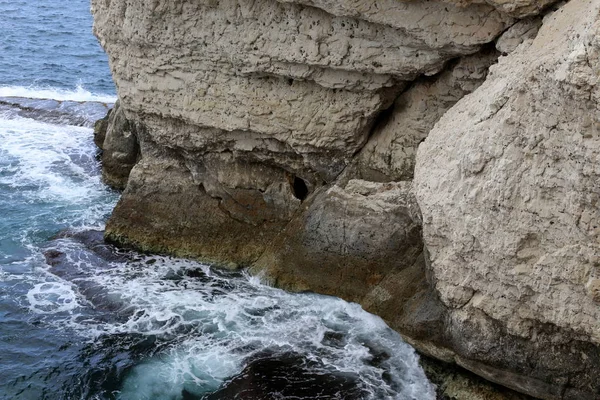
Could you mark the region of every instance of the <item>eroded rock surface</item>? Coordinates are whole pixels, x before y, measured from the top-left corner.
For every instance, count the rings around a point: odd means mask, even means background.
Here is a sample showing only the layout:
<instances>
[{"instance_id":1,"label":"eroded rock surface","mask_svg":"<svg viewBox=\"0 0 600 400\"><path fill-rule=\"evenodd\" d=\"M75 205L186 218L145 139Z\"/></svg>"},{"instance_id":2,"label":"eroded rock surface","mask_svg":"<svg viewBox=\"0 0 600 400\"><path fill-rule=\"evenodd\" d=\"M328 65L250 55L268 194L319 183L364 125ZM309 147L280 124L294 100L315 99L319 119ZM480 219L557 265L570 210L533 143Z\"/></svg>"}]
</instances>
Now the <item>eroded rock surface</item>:
<instances>
[{"instance_id":1,"label":"eroded rock surface","mask_svg":"<svg viewBox=\"0 0 600 400\"><path fill-rule=\"evenodd\" d=\"M135 122L128 120L125 116L124 110L118 101L104 119L97 121L94 131L94 140L96 144L102 151L101 155L102 165L102 176L104 181L113 188L120 189L124 189L127 183L131 170L138 161L140 154L138 137L139 133Z\"/></svg>"},{"instance_id":2,"label":"eroded rock surface","mask_svg":"<svg viewBox=\"0 0 600 400\"><path fill-rule=\"evenodd\" d=\"M197 187L227 218L216 218L224 236L236 234L241 223L258 249L273 238L277 230L261 229L275 221L278 227L292 218L304 198L320 187L332 184L365 144L381 111L389 107L408 82L421 74L437 74L451 58L477 52L484 43L488 43L514 22L513 18L485 4L457 6L441 2L400 2L388 0L370 8L344 3L277 2L273 0L183 1L107 1L93 1L96 33L109 56L124 119L136 127L143 165L158 165L153 159L168 159L182 167L177 176ZM170 197L165 185L147 186L150 180L139 166L135 170L107 230L109 236L122 242L143 243L148 240L141 232L152 231L164 215L159 198L170 198L168 208L173 210L190 206L183 196ZM131 209L147 190L157 197L146 211L145 227L130 222ZM173 246L144 246L158 250L181 250L176 238L163 237L151 242L169 243ZM188 223L199 233L208 230L218 237L209 218ZM213 260L234 252L211 251L198 245L201 255ZM257 260L256 250L235 259L246 265Z\"/></svg>"},{"instance_id":3,"label":"eroded rock surface","mask_svg":"<svg viewBox=\"0 0 600 400\"><path fill-rule=\"evenodd\" d=\"M448 67L446 71L434 77L427 77L416 81L396 100L389 114L374 130L372 136L354 160L349 175L372 181L393 181L412 180L418 145L426 138L429 132L444 113L464 96L479 86L485 79L489 66L496 62L498 55L494 50L486 49L481 52L471 56L464 57Z\"/></svg>"},{"instance_id":4,"label":"eroded rock surface","mask_svg":"<svg viewBox=\"0 0 600 400\"><path fill-rule=\"evenodd\" d=\"M510 0L379 1L353 0L175 0L92 0L96 34L108 53L121 104L110 116L104 146L104 179L126 189L106 227L109 240L147 250L200 258L233 268L244 266L287 289L318 291L358 302L383 318L423 353L461 365L488 379L544 399L596 399L600 392L599 316L600 280L597 229L597 117L598 111L596 26L599 0L573 0L552 14L542 15L554 1ZM490 78L488 68L504 55Z\"/></svg>"},{"instance_id":5,"label":"eroded rock surface","mask_svg":"<svg viewBox=\"0 0 600 400\"><path fill-rule=\"evenodd\" d=\"M557 398L594 398L600 393L597 385L600 335L600 306L595 284L599 275L600 196L598 162L600 154L598 79L600 75L598 31L600 27L600 2L591 0L573 0L546 18L536 39L523 44L493 67L487 81L473 94L463 99L440 120L419 149L415 178L417 198L423 215L424 240L430 253L431 268L441 300L460 324L481 324L470 339L475 342L488 341L488 334L500 328L534 347L540 346L538 365L556 363L539 342L555 343L553 353L565 352L567 347L589 346L589 351L573 352L568 365L561 365L564 377L554 379L566 386L587 382L592 394L582 397L556 394Z\"/></svg>"}]
</instances>

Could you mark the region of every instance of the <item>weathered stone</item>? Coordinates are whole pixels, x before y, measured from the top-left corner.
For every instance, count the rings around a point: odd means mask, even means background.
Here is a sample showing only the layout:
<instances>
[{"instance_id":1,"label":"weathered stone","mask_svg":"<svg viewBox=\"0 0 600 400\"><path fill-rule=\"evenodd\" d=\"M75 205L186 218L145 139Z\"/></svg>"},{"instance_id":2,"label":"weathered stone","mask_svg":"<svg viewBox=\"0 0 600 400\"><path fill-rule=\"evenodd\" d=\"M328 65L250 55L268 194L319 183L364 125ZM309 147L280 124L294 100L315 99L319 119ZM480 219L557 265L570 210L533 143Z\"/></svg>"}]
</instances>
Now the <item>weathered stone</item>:
<instances>
[{"instance_id":1,"label":"weathered stone","mask_svg":"<svg viewBox=\"0 0 600 400\"><path fill-rule=\"evenodd\" d=\"M459 100L479 86L485 79L489 66L496 62L498 55L494 50L486 50L471 56L463 57L442 73L434 77L420 79L411 85L395 102L388 117L375 128L373 134L355 159L351 174L370 181L398 181L412 179L418 145L424 140L439 118Z\"/></svg>"},{"instance_id":2,"label":"weathered stone","mask_svg":"<svg viewBox=\"0 0 600 400\"><path fill-rule=\"evenodd\" d=\"M94 142L99 149L102 150L103 146L105 140L109 122L109 118L112 111L112 107L108 112L106 116L98 120L94 124Z\"/></svg>"},{"instance_id":3,"label":"weathered stone","mask_svg":"<svg viewBox=\"0 0 600 400\"><path fill-rule=\"evenodd\" d=\"M345 13L342 2L333 9L324 6L262 0L192 1L157 1L150 4L140 1L96 1L92 2L96 34L107 51L121 102L121 116L137 129L134 135L140 143L140 155L146 165L156 165L152 158L164 160L175 158L189 171L193 184L202 188L235 223L247 224L245 230L257 232L258 242L265 244L271 235L260 230L264 220L289 221L302 200L321 187L332 183L364 145L380 112L389 107L398 93L418 74L435 74L453 57L476 52L482 44L491 41L514 20L484 4L459 7L440 2L382 2L379 10ZM119 209L135 202L133 188L124 195L132 203L120 202L109 224L109 232L125 241L142 244L148 239L139 225L117 220L126 214ZM141 168L133 177L136 193L160 193L163 185L141 189L142 184L149 181ZM117 186L123 186L126 173L110 173L111 165L107 160L104 174ZM171 248L156 244L148 249L178 251L177 240L173 239ZM146 210L164 216L158 203ZM214 254L200 253L204 257L218 260L221 250ZM226 236L229 225L216 217ZM144 218L146 232L152 232L150 220ZM196 226L201 236L206 216ZM130 167L129 158L119 165ZM240 257L246 262L254 257Z\"/></svg>"},{"instance_id":4,"label":"weathered stone","mask_svg":"<svg viewBox=\"0 0 600 400\"><path fill-rule=\"evenodd\" d=\"M344 187L334 186L328 189L323 188L315 194L303 205L301 214L289 223L284 231L255 264L254 270L261 272L279 286L295 290L312 290L320 293L333 294L352 301L359 301L393 271L400 271L412 265L421 254L420 223L414 220L417 210L410 191L411 182L404 182L383 184L356 180L352 180ZM382 292L382 298L393 296Z\"/></svg>"},{"instance_id":5,"label":"weathered stone","mask_svg":"<svg viewBox=\"0 0 600 400\"><path fill-rule=\"evenodd\" d=\"M475 375L468 373L455 365L445 363L426 357L421 357L421 364L427 376L436 386L437 397L441 400L534 400L532 397L512 391L504 387L490 383Z\"/></svg>"},{"instance_id":6,"label":"weathered stone","mask_svg":"<svg viewBox=\"0 0 600 400\"><path fill-rule=\"evenodd\" d=\"M221 199L210 196L202 185L195 182L192 174L183 161L173 158L146 157L133 168L127 187L106 226L106 235L109 241L121 244L132 245L139 249L157 252L170 253L185 257L196 257L228 267L247 265L259 257L266 243L270 242L275 234L283 228L285 221L279 219L266 217L270 210L262 199L241 194L234 198ZM250 224L231 213L237 209L245 210L247 215L255 215L254 224ZM222 207L222 201L228 203Z\"/></svg>"},{"instance_id":7,"label":"weathered stone","mask_svg":"<svg viewBox=\"0 0 600 400\"><path fill-rule=\"evenodd\" d=\"M600 2L595 0L573 0L546 18L535 40L519 47L493 67L487 81L472 94L464 98L439 121L419 149L415 175L416 191L423 218L424 239L431 256L431 270L441 301L451 309L455 352L478 362L465 361L463 365L491 379L545 398L566 398L571 389L581 398L598 398L600 380L600 307L591 294L590 278L598 275L600 254L598 221L600 216L597 166L600 155L598 78L600 74L598 31L600 27ZM485 372L491 364L514 373ZM499 340L503 344L497 348L491 344ZM499 353L511 355L509 360Z\"/></svg>"},{"instance_id":8,"label":"weathered stone","mask_svg":"<svg viewBox=\"0 0 600 400\"><path fill-rule=\"evenodd\" d=\"M546 19L539 36L533 41L540 20L515 22L514 18L536 14L554 1L512 0L467 1L259 0L193 1L92 0L96 33L107 52L121 101L121 109L110 117L117 129L103 141L105 177L114 165L121 185L128 184L106 228L109 240L147 250L200 258L233 267L249 266L282 287L333 294L359 303L378 314L422 352L463 366L486 378L545 399L594 399L599 394L597 230L596 150L598 47L590 25L597 17L597 0L574 0ZM424 143L417 171L418 197L425 221L424 250L419 209L411 189L416 146L432 131L433 137ZM496 60L493 44L506 56L479 90L467 96L486 79L487 67Z\"/></svg>"},{"instance_id":9,"label":"weathered stone","mask_svg":"<svg viewBox=\"0 0 600 400\"><path fill-rule=\"evenodd\" d=\"M496 49L504 55L507 55L511 53L523 42L533 40L536 36L542 24L542 17L533 17L519 21L513 25L496 40Z\"/></svg>"},{"instance_id":10,"label":"weathered stone","mask_svg":"<svg viewBox=\"0 0 600 400\"><path fill-rule=\"evenodd\" d=\"M557 2L557 0L443 0L449 3L464 5L475 3L486 3L491 5L504 12L520 18L538 14L550 5Z\"/></svg>"},{"instance_id":11,"label":"weathered stone","mask_svg":"<svg viewBox=\"0 0 600 400\"><path fill-rule=\"evenodd\" d=\"M102 162L103 166L102 173L103 178L106 183L111 186L118 189L124 189L128 179L131 170L138 160L139 154L138 133L135 124L125 117L123 109L118 101L109 114L104 139L99 147L102 149ZM95 138L97 146L102 138L100 129L98 134Z\"/></svg>"}]
</instances>

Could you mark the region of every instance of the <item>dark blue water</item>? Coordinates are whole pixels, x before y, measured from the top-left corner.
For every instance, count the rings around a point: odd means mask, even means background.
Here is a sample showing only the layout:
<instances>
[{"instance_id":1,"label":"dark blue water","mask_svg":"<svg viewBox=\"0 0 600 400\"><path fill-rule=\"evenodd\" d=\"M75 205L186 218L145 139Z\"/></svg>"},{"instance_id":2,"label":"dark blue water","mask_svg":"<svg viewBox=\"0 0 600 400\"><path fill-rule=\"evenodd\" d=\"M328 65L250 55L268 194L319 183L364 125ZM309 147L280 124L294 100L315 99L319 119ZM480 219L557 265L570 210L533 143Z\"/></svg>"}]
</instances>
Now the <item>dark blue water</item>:
<instances>
[{"instance_id":1,"label":"dark blue water","mask_svg":"<svg viewBox=\"0 0 600 400\"><path fill-rule=\"evenodd\" d=\"M80 0L61 1L57 0L0 0L0 30L2 34L0 38L0 69L2 86L25 87L33 86L39 88L47 87L74 90L81 86L94 93L114 95L115 91L107 65L107 58L95 38L91 33L92 21L89 11L90 1Z\"/></svg>"},{"instance_id":2,"label":"dark blue water","mask_svg":"<svg viewBox=\"0 0 600 400\"><path fill-rule=\"evenodd\" d=\"M242 273L221 272L195 262L121 251L102 243L102 228L119 196L101 183L91 127L94 121L103 116L116 98L106 59L91 32L92 22L87 1L62 2L57 0L11 1L0 0L0 309L0 399L317 399L433 399L433 391L420 368L414 351L380 319L340 299L309 294L294 295L263 285L259 279Z\"/></svg>"}]
</instances>

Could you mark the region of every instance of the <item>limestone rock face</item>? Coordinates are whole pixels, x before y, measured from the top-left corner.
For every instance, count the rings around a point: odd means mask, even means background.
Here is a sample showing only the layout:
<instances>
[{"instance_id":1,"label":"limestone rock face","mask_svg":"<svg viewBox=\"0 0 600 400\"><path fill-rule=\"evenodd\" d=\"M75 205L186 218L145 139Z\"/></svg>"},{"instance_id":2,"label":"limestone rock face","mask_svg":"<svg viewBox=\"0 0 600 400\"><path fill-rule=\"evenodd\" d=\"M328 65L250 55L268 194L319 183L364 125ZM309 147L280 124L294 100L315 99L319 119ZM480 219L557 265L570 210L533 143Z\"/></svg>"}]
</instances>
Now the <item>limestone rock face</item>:
<instances>
[{"instance_id":1,"label":"limestone rock face","mask_svg":"<svg viewBox=\"0 0 600 400\"><path fill-rule=\"evenodd\" d=\"M121 104L110 116L102 144L105 180L126 189L106 226L107 239L146 250L199 258L233 268L247 266L280 287L333 294L358 303L381 316L424 354L463 366L488 379L544 399L595 399L600 391L598 229L598 107L597 0L573 0L552 14L542 15L554 1L512 0L92 0L95 32L107 52Z\"/></svg>"},{"instance_id":2,"label":"limestone rock face","mask_svg":"<svg viewBox=\"0 0 600 400\"><path fill-rule=\"evenodd\" d=\"M523 42L529 40L533 40L536 36L542 24L542 18L538 16L536 17L530 18L518 21L503 33L496 41L496 49L504 55L506 55L512 52Z\"/></svg>"},{"instance_id":3,"label":"limestone rock face","mask_svg":"<svg viewBox=\"0 0 600 400\"><path fill-rule=\"evenodd\" d=\"M556 0L444 0L450 3L462 5L473 3L487 3L506 13L519 17L523 17L538 14L548 6L556 2Z\"/></svg>"},{"instance_id":4,"label":"limestone rock face","mask_svg":"<svg viewBox=\"0 0 600 400\"><path fill-rule=\"evenodd\" d=\"M487 80L478 90L463 99L441 118L419 149L415 177L416 192L423 218L424 241L430 254L431 269L441 301L452 310L453 319L475 322L474 314L498 324L510 335L528 340L535 346L544 335L556 344L578 341L598 345L600 341L600 305L597 288L600 271L600 200L598 163L600 156L599 56L600 2L595 0L573 0L547 17L535 41L526 42L492 68ZM571 362L580 367L579 377L589 374L588 353ZM479 336L484 342L487 334L483 330ZM597 346L592 358L598 359Z\"/></svg>"},{"instance_id":5,"label":"limestone rock face","mask_svg":"<svg viewBox=\"0 0 600 400\"><path fill-rule=\"evenodd\" d=\"M380 112L389 107L409 81L422 74L431 75L439 72L450 58L477 52L483 44L492 41L515 20L487 4L453 5L438 1L399 2L395 0L378 1L376 8L347 2L280 2L273 0L186 1L96 0L91 3L95 19L95 32L108 54L124 118L139 130L137 136L144 165L154 164L150 158L174 159L186 178L216 202L231 223L220 222L224 235L239 230L239 222L264 243L275 231L260 228L273 221L288 222L305 197L320 187L333 183L364 145ZM134 226L124 205L141 198L143 190L160 191L163 187L144 188L143 182L149 182L140 170L133 174L127 189L107 227L108 236L123 242L143 243L139 224ZM205 217L194 225L199 233L213 224ZM201 256L216 260L221 253L201 252ZM248 258L236 258L244 264L256 261L249 251ZM156 201L156 215L164 215ZM156 250L171 248L156 244ZM150 208L146 215L152 219Z\"/></svg>"},{"instance_id":6,"label":"limestone rock face","mask_svg":"<svg viewBox=\"0 0 600 400\"><path fill-rule=\"evenodd\" d=\"M471 92L483 82L487 74L489 66L496 62L498 55L495 51L486 50L474 55L462 58L442 73L434 77L423 78L415 82L395 101L388 118L384 119L373 131L372 136L355 159L352 172L363 179L375 181L398 181L412 179L418 145L426 138L429 132L444 113L465 95Z\"/></svg>"},{"instance_id":7,"label":"limestone rock face","mask_svg":"<svg viewBox=\"0 0 600 400\"><path fill-rule=\"evenodd\" d=\"M118 101L115 105L104 119L97 121L94 131L94 139L96 144L102 151L102 175L105 182L112 187L118 189L124 189L131 170L138 160L139 156L138 132L135 123L129 120L125 117L123 109Z\"/></svg>"},{"instance_id":8,"label":"limestone rock face","mask_svg":"<svg viewBox=\"0 0 600 400\"><path fill-rule=\"evenodd\" d=\"M353 301L360 301L393 271L400 271L414 264L422 252L421 232L417 206L411 191L411 182L377 183L360 180L350 180L345 187L335 185L327 190L322 189L303 205L303 209L256 264L258 269L279 286L297 290L311 290L343 297ZM322 279L326 276L335 277L334 279Z\"/></svg>"}]
</instances>

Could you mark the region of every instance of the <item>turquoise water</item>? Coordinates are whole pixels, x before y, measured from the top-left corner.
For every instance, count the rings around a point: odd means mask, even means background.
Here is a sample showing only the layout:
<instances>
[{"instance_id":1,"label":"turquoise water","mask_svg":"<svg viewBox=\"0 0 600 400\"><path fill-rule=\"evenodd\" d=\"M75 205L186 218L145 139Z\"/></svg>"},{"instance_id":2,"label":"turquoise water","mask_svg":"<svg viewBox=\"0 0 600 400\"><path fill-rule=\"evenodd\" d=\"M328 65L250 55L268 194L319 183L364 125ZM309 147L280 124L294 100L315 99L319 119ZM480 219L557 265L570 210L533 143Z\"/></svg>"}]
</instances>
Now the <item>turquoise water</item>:
<instances>
[{"instance_id":1,"label":"turquoise water","mask_svg":"<svg viewBox=\"0 0 600 400\"><path fill-rule=\"evenodd\" d=\"M242 273L226 273L192 261L120 251L102 242L102 228L119 196L101 183L91 125L105 114L116 98L106 59L91 32L89 5L86 1L0 1L1 55L0 67L0 399L431 399L435 398L432 387L423 374L414 351L380 319L341 299L309 294L291 294L263 285L258 279Z\"/></svg>"}]
</instances>

